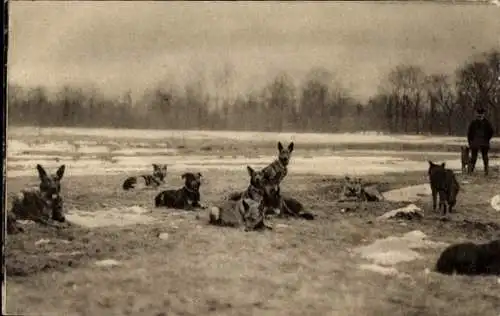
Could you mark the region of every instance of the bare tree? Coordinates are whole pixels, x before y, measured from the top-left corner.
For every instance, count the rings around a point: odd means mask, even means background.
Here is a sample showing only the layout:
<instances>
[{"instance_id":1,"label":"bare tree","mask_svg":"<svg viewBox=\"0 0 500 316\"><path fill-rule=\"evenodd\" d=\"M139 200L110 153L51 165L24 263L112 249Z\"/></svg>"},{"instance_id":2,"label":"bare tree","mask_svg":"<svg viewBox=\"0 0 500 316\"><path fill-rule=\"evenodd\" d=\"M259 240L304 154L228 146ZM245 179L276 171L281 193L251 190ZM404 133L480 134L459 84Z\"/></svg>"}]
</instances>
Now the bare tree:
<instances>
[{"instance_id":1,"label":"bare tree","mask_svg":"<svg viewBox=\"0 0 500 316\"><path fill-rule=\"evenodd\" d=\"M500 126L500 111L499 107L500 83L500 51L496 50L492 50L475 57L473 60L466 63L457 70L457 79L456 84L458 93L461 95L462 99L472 107L482 107L488 110L492 110L494 119L494 124L498 133Z\"/></svg>"},{"instance_id":2,"label":"bare tree","mask_svg":"<svg viewBox=\"0 0 500 316\"><path fill-rule=\"evenodd\" d=\"M395 97L394 109L396 113L399 112L402 119L403 129L406 134L409 130L409 123L410 117L414 118L415 130L419 134L421 129L420 122L422 115L422 103L424 91L425 74L420 67L409 65L399 65L388 74L389 94Z\"/></svg>"},{"instance_id":3,"label":"bare tree","mask_svg":"<svg viewBox=\"0 0 500 316\"><path fill-rule=\"evenodd\" d=\"M434 74L426 77L426 84L428 97L431 105L430 114L430 121L434 123L434 118L440 113L445 114L447 125L447 131L450 136L452 133L452 125L453 117L456 107L454 91L449 79L449 76L440 74Z\"/></svg>"}]
</instances>

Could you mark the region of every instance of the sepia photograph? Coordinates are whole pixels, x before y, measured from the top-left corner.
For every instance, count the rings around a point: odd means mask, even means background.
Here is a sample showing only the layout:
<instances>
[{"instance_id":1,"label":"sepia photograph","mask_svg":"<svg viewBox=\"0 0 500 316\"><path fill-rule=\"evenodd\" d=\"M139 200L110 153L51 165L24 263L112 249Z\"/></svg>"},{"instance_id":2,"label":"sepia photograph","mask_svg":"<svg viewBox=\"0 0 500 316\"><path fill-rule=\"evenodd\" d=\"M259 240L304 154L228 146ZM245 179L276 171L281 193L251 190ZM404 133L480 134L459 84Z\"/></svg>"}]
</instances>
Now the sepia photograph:
<instances>
[{"instance_id":1,"label":"sepia photograph","mask_svg":"<svg viewBox=\"0 0 500 316\"><path fill-rule=\"evenodd\" d=\"M2 315L301 315L370 316L393 315L500 316L500 4L499 0L382 1L4 1L4 126Z\"/></svg>"}]
</instances>

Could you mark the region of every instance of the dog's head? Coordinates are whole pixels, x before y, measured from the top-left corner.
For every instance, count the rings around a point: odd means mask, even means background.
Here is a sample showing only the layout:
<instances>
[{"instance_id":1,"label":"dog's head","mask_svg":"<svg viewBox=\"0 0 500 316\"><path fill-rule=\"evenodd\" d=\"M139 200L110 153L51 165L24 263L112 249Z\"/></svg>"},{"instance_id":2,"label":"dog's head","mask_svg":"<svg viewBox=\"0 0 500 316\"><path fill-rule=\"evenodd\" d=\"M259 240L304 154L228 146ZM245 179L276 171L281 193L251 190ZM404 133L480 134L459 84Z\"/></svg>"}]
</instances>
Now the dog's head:
<instances>
[{"instance_id":1,"label":"dog's head","mask_svg":"<svg viewBox=\"0 0 500 316\"><path fill-rule=\"evenodd\" d=\"M278 152L279 150L278 158L281 163L286 166L289 162L291 157L291 155L294 149L294 143L292 142L289 144L287 148L284 148L281 142L278 142Z\"/></svg>"},{"instance_id":2,"label":"dog's head","mask_svg":"<svg viewBox=\"0 0 500 316\"><path fill-rule=\"evenodd\" d=\"M445 168L445 164L444 162L440 164L436 164L433 162L429 160L428 161L429 165L428 172L429 175L433 172L437 170L443 170Z\"/></svg>"},{"instance_id":3,"label":"dog's head","mask_svg":"<svg viewBox=\"0 0 500 316\"><path fill-rule=\"evenodd\" d=\"M182 174L181 178L185 180L185 187L189 189L189 190L198 191L201 185L201 180L202 174L200 173L193 173L190 172Z\"/></svg>"},{"instance_id":4,"label":"dog's head","mask_svg":"<svg viewBox=\"0 0 500 316\"><path fill-rule=\"evenodd\" d=\"M251 166L247 166L247 170L250 177L250 184L256 188L259 189L263 189L267 181L268 183L266 176L262 170L258 171L254 170Z\"/></svg>"},{"instance_id":5,"label":"dog's head","mask_svg":"<svg viewBox=\"0 0 500 316\"><path fill-rule=\"evenodd\" d=\"M262 196L263 202L266 208L279 209L281 198L279 185L269 180L268 178L262 170L256 171L248 165L247 170L250 176L250 184L259 191ZM276 213L276 209L274 212Z\"/></svg>"},{"instance_id":6,"label":"dog's head","mask_svg":"<svg viewBox=\"0 0 500 316\"><path fill-rule=\"evenodd\" d=\"M167 172L167 167L166 163L165 165L152 164L153 166L153 176L162 182L164 182Z\"/></svg>"},{"instance_id":7,"label":"dog's head","mask_svg":"<svg viewBox=\"0 0 500 316\"><path fill-rule=\"evenodd\" d=\"M64 174L65 168L65 164L59 167L55 174L49 175L41 165L37 164L37 168L39 176L40 182L39 188L41 193L48 197L52 197L55 198L59 195L61 190L61 186L60 182Z\"/></svg>"}]
</instances>

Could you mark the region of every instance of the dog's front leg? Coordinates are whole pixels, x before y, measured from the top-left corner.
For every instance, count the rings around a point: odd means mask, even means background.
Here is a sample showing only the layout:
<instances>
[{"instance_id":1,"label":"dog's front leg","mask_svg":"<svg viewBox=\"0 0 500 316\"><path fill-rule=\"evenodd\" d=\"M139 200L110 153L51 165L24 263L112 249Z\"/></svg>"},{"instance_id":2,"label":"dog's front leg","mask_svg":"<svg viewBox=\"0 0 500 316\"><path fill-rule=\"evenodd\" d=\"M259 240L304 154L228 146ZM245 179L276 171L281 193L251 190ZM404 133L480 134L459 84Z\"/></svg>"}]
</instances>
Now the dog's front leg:
<instances>
[{"instance_id":1,"label":"dog's front leg","mask_svg":"<svg viewBox=\"0 0 500 316\"><path fill-rule=\"evenodd\" d=\"M437 200L437 191L434 189L432 189L432 198L433 208L433 212L436 212Z\"/></svg>"}]
</instances>

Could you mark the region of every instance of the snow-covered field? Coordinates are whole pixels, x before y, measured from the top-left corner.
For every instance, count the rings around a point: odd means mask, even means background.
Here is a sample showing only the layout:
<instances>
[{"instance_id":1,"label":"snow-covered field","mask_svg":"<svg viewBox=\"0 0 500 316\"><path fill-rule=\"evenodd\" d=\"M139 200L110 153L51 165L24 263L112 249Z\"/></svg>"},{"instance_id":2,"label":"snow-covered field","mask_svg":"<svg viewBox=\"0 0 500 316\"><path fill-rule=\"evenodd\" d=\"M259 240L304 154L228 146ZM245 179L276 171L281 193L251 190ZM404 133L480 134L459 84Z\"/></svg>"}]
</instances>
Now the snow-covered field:
<instances>
[{"instance_id":1,"label":"snow-covered field","mask_svg":"<svg viewBox=\"0 0 500 316\"><path fill-rule=\"evenodd\" d=\"M179 150L179 146L172 145L170 140L176 139L188 145L190 141L221 143L225 141L257 144L261 142L275 142L279 140L284 142L309 143L332 145L344 143L388 143L451 144L464 143L464 139L455 137L441 137L393 135L382 135L374 133L346 134L318 134L202 131L175 131L71 128L19 128L13 127L8 129L7 154L7 177L32 175L36 164L39 163L49 168L54 168L61 164L67 164L67 175L111 174L151 170L151 163L163 163L169 165L169 170L186 170L223 169L228 170L243 169L245 165L263 167L275 158L270 155L261 155L257 152L252 155L229 155L222 152L216 155L191 154ZM292 163L294 172L333 175L357 175L404 171L425 170L428 166L424 161L404 157L408 152L385 150L336 150L332 148L308 152L300 151L300 145L294 154ZM440 161L446 161L450 168L460 168L458 159L449 160L451 153L425 152L426 157Z\"/></svg>"},{"instance_id":2,"label":"snow-covered field","mask_svg":"<svg viewBox=\"0 0 500 316\"><path fill-rule=\"evenodd\" d=\"M314 133L284 133L262 132L217 131L191 131L169 130L147 130L125 129L85 128L44 128L22 127L13 127L8 130L9 137L15 138L21 136L58 136L62 135L71 136L93 136L101 138L118 139L128 138L133 139L162 140L160 139L181 138L203 140L226 139L230 140L251 141L255 142L264 141L270 141L289 140L298 142L326 143L330 144L353 143L385 143L389 142L400 143L447 143L451 144L456 143L466 143L463 137L444 137L416 135L385 135L379 132L341 133L332 134Z\"/></svg>"}]
</instances>

